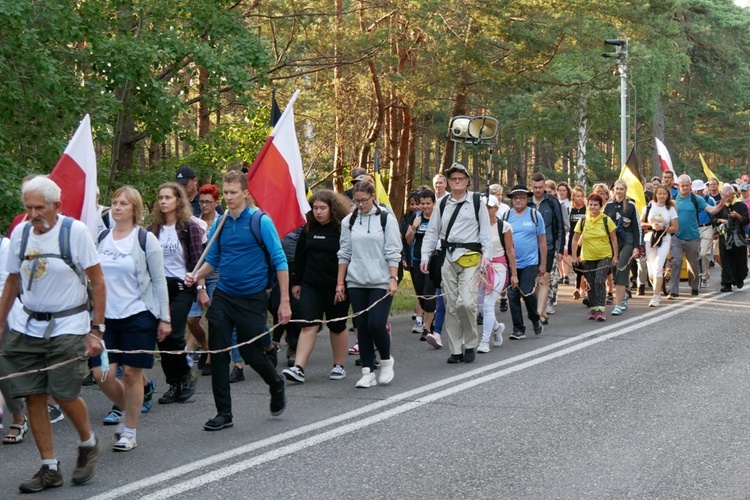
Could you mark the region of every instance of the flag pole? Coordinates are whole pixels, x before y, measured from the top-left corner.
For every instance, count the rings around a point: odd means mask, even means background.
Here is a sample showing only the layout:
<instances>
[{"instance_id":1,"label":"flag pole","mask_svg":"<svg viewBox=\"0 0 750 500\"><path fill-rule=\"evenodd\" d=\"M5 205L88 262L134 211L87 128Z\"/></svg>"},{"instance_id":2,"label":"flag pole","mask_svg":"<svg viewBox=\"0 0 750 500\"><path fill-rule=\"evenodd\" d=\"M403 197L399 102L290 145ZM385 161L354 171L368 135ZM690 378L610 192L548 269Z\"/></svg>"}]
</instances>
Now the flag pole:
<instances>
[{"instance_id":1,"label":"flag pole","mask_svg":"<svg viewBox=\"0 0 750 500\"><path fill-rule=\"evenodd\" d=\"M205 249L201 255L197 263L192 272L193 275L195 275L204 262L207 255L209 251L215 242L217 238L220 234L229 215L229 210L227 210L224 215L219 222L217 227L207 245Z\"/></svg>"}]
</instances>

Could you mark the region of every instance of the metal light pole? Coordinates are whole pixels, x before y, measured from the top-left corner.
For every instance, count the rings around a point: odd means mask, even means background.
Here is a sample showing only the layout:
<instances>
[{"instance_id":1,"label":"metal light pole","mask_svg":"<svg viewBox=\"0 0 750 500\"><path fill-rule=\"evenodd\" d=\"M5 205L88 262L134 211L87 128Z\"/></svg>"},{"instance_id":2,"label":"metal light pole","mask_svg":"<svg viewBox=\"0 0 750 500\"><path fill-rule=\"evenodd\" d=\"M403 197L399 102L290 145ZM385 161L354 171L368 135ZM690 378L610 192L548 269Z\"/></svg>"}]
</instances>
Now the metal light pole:
<instances>
[{"instance_id":1,"label":"metal light pole","mask_svg":"<svg viewBox=\"0 0 750 500\"><path fill-rule=\"evenodd\" d=\"M605 57L617 57L618 70L620 77L621 86L620 93L621 117L621 139L620 144L621 164L620 166L624 165L627 158L627 67L628 45L627 39L623 40L619 39L605 39L605 45L614 45L616 50L615 54L607 53L601 54Z\"/></svg>"}]
</instances>

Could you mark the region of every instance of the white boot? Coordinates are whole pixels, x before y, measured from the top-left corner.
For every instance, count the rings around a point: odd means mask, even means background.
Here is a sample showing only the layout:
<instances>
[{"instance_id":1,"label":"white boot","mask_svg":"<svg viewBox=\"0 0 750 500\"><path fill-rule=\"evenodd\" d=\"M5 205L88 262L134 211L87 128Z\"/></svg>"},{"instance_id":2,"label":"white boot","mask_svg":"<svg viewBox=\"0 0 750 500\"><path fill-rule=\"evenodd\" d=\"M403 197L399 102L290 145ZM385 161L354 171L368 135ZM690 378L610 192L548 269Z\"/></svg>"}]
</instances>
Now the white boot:
<instances>
[{"instance_id":1,"label":"white boot","mask_svg":"<svg viewBox=\"0 0 750 500\"><path fill-rule=\"evenodd\" d=\"M371 372L370 368L362 368L362 377L356 384L356 388L367 388L372 387L377 385L377 382L375 373ZM381 365L382 367L382 360Z\"/></svg>"},{"instance_id":2,"label":"white boot","mask_svg":"<svg viewBox=\"0 0 750 500\"><path fill-rule=\"evenodd\" d=\"M378 379L378 383L382 385L388 385L392 380L394 376L393 365L394 367L394 357L392 356L388 359L381 359L380 373Z\"/></svg>"}]
</instances>

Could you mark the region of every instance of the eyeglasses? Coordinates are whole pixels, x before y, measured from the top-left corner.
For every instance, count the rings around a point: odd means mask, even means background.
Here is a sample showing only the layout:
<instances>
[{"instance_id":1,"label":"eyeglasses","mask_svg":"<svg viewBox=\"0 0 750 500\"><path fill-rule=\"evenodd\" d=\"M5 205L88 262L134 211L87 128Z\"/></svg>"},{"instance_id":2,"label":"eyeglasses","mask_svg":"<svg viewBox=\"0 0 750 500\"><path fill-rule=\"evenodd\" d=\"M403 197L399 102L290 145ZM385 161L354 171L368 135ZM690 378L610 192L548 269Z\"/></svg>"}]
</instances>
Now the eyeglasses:
<instances>
[{"instance_id":1,"label":"eyeglasses","mask_svg":"<svg viewBox=\"0 0 750 500\"><path fill-rule=\"evenodd\" d=\"M215 203L215 201L207 200L199 200L199 204L202 205L209 205L213 203Z\"/></svg>"},{"instance_id":2,"label":"eyeglasses","mask_svg":"<svg viewBox=\"0 0 750 500\"><path fill-rule=\"evenodd\" d=\"M354 199L353 202L357 205L365 205L369 200L370 202L371 197L369 197L365 199Z\"/></svg>"},{"instance_id":3,"label":"eyeglasses","mask_svg":"<svg viewBox=\"0 0 750 500\"><path fill-rule=\"evenodd\" d=\"M460 176L462 177L455 177L449 178L449 181L454 182L459 182L463 181L468 180L468 178L464 176Z\"/></svg>"}]
</instances>

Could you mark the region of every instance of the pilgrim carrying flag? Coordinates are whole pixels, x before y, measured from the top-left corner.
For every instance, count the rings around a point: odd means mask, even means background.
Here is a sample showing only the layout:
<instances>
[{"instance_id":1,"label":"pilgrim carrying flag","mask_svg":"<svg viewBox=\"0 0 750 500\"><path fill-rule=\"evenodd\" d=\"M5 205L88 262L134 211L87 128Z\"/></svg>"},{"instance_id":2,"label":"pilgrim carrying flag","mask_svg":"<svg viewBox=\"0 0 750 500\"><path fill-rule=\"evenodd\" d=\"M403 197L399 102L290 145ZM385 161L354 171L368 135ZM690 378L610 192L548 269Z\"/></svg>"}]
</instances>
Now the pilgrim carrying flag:
<instances>
[{"instance_id":1,"label":"pilgrim carrying flag","mask_svg":"<svg viewBox=\"0 0 750 500\"><path fill-rule=\"evenodd\" d=\"M661 172L668 171L672 171L676 176L669 153L666 147L659 139L655 137L656 147L659 160L661 167Z\"/></svg>"},{"instance_id":2,"label":"pilgrim carrying flag","mask_svg":"<svg viewBox=\"0 0 750 500\"><path fill-rule=\"evenodd\" d=\"M294 123L293 104L301 91L297 90L292 97L267 140L247 173L248 188L256 203L272 220L281 238L306 223L305 215L311 210L305 194L305 185L301 156Z\"/></svg>"},{"instance_id":3,"label":"pilgrim carrying flag","mask_svg":"<svg viewBox=\"0 0 750 500\"><path fill-rule=\"evenodd\" d=\"M49 176L61 189L62 214L76 218L86 224L90 231L93 239L97 238L98 226L98 213L96 200L97 186L97 176L96 159L91 131L90 116L86 114L63 154Z\"/></svg>"}]
</instances>

